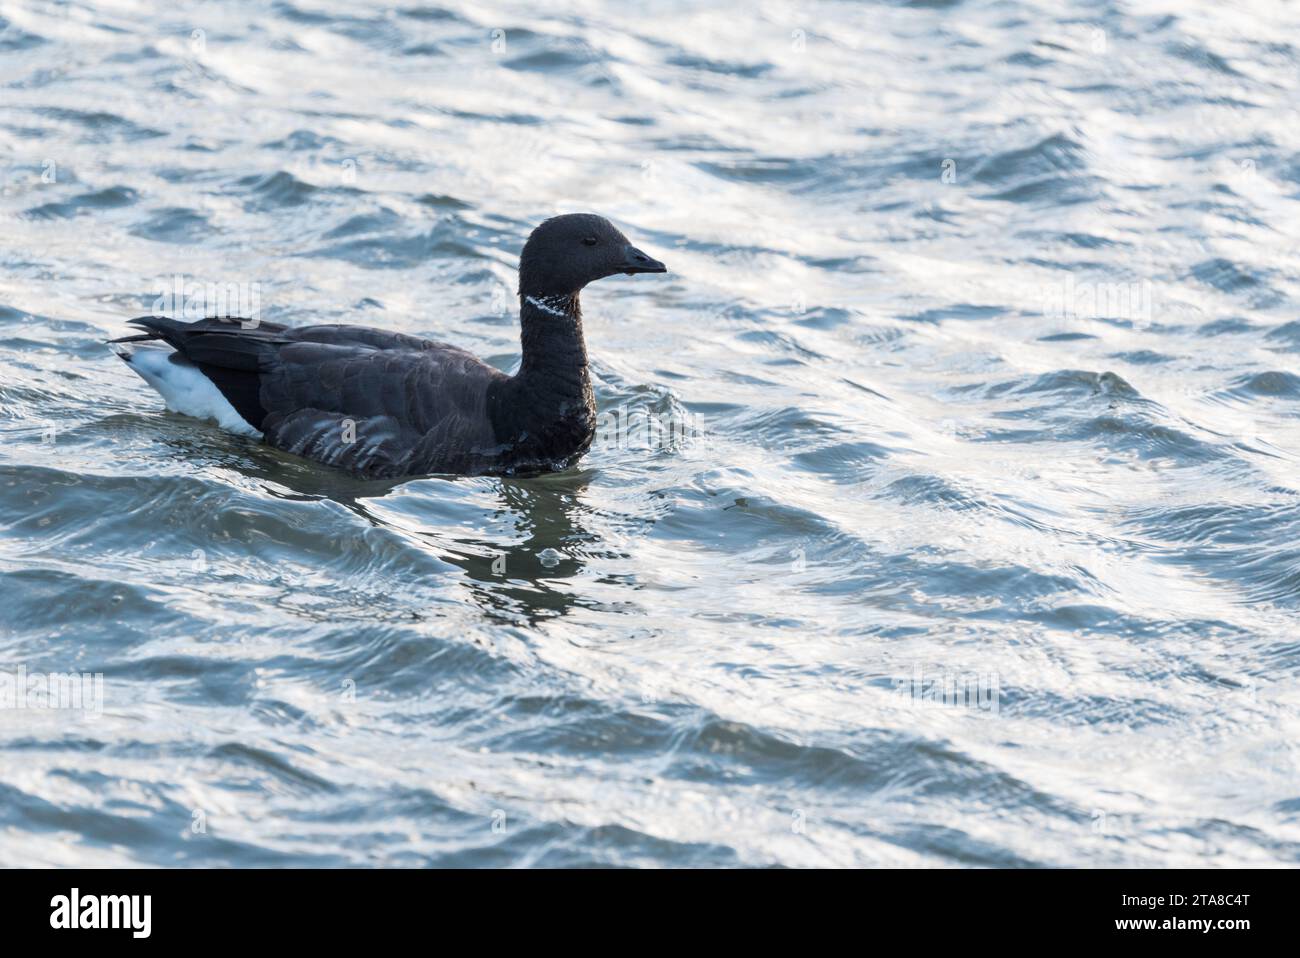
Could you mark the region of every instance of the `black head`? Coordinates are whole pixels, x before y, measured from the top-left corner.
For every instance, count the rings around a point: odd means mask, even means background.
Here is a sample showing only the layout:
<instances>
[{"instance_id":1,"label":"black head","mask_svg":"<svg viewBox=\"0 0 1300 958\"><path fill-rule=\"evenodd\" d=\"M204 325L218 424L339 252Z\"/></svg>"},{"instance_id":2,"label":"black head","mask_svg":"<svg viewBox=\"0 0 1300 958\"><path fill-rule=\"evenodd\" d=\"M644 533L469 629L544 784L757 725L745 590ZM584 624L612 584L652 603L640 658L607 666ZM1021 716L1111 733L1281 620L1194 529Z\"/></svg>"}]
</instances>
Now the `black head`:
<instances>
[{"instance_id":1,"label":"black head","mask_svg":"<svg viewBox=\"0 0 1300 958\"><path fill-rule=\"evenodd\" d=\"M625 236L606 219L594 214L566 214L546 220L533 231L523 249L520 262L520 295L547 296L577 294L587 283L619 273L666 272L666 267L634 247Z\"/></svg>"}]
</instances>

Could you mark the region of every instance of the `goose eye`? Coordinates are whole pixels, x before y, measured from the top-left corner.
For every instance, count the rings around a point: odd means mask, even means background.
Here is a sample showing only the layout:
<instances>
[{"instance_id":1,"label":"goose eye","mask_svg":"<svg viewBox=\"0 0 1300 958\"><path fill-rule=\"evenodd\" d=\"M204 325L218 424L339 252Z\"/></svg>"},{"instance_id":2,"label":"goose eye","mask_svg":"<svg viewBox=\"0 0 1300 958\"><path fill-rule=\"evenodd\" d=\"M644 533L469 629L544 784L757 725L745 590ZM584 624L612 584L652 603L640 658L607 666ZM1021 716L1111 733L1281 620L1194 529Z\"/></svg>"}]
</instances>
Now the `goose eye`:
<instances>
[{"instance_id":1,"label":"goose eye","mask_svg":"<svg viewBox=\"0 0 1300 958\"><path fill-rule=\"evenodd\" d=\"M582 240L584 245L589 246L594 246L598 243L596 237L587 237Z\"/></svg>"}]
</instances>

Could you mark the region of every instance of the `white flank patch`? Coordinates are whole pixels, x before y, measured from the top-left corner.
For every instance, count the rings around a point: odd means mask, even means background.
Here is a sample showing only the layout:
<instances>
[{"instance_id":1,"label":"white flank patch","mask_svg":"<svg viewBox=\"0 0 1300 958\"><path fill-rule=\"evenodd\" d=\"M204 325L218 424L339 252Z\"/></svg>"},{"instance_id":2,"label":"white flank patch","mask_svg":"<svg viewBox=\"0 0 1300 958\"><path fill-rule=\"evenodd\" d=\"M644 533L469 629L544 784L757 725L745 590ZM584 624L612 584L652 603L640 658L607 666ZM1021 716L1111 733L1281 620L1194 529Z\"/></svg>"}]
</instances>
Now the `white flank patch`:
<instances>
[{"instance_id":1,"label":"white flank patch","mask_svg":"<svg viewBox=\"0 0 1300 958\"><path fill-rule=\"evenodd\" d=\"M111 344L114 351L126 361L129 366L160 394L169 410L197 418L213 420L224 429L242 435L260 437L261 433L241 417L216 386L196 367L168 349L153 347L131 348L123 344Z\"/></svg>"}]
</instances>

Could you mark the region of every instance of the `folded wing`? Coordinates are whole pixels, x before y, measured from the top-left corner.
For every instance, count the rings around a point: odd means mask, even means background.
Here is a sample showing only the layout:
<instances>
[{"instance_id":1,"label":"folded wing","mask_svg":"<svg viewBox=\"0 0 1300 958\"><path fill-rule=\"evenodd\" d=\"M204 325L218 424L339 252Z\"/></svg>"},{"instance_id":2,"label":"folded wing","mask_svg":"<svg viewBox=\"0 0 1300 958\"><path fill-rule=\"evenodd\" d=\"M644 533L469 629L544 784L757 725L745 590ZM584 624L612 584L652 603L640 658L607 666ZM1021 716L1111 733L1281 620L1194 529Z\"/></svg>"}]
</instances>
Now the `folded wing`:
<instances>
[{"instance_id":1,"label":"folded wing","mask_svg":"<svg viewBox=\"0 0 1300 958\"><path fill-rule=\"evenodd\" d=\"M350 326L293 327L228 319L184 323L162 317L141 317L130 322L165 342L202 371L249 423L264 433L265 441L278 448L365 476L380 477L432 472L475 472L497 446L487 409L487 388L505 375L462 349L401 334Z\"/></svg>"}]
</instances>

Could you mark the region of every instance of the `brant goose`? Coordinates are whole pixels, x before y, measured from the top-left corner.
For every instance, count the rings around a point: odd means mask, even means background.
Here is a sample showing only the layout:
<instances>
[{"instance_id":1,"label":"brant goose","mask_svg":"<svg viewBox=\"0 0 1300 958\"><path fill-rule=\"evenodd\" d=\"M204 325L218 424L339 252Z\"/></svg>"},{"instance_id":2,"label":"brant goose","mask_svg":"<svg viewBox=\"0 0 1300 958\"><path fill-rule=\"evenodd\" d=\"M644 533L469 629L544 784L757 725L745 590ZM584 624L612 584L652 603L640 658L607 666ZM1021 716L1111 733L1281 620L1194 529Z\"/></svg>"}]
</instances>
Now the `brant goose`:
<instances>
[{"instance_id":1,"label":"brant goose","mask_svg":"<svg viewBox=\"0 0 1300 958\"><path fill-rule=\"evenodd\" d=\"M396 478L428 474L526 474L565 469L585 453L594 437L596 416L578 295L586 284L610 275L666 272L665 266L634 247L608 220L593 214L568 214L549 219L533 230L520 256L519 281L522 363L511 377L455 346L367 327L322 325L293 328L232 318L204 319L190 324L154 315L129 321L146 332L112 341L120 357L163 396L169 410L215 421L232 432L261 437L272 446L368 478ZM172 349L138 345L158 340Z\"/></svg>"}]
</instances>

